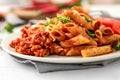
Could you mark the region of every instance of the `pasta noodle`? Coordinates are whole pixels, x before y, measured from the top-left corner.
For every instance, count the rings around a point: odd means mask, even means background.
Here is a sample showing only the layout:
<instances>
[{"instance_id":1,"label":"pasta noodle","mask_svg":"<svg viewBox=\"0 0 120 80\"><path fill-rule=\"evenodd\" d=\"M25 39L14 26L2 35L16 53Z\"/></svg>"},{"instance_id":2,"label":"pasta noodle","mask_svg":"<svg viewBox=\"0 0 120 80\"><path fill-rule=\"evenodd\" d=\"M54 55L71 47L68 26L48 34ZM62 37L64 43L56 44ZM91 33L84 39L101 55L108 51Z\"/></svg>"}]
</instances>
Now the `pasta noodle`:
<instances>
[{"instance_id":1,"label":"pasta noodle","mask_svg":"<svg viewBox=\"0 0 120 80\"><path fill-rule=\"evenodd\" d=\"M97 56L105 54L112 52L112 48L108 45L108 46L94 47L96 48L83 49L81 52L82 56L84 57L88 57Z\"/></svg>"},{"instance_id":2,"label":"pasta noodle","mask_svg":"<svg viewBox=\"0 0 120 80\"><path fill-rule=\"evenodd\" d=\"M91 16L81 7L74 6L73 8L72 6L72 9L78 11L79 13L83 13L88 16L90 16L88 17L94 20L95 19Z\"/></svg>"},{"instance_id":3,"label":"pasta noodle","mask_svg":"<svg viewBox=\"0 0 120 80\"><path fill-rule=\"evenodd\" d=\"M87 31L83 28L81 32L81 34L90 40L87 44L91 46L97 46L97 42L92 38L89 36L88 35L86 32Z\"/></svg>"},{"instance_id":4,"label":"pasta noodle","mask_svg":"<svg viewBox=\"0 0 120 80\"><path fill-rule=\"evenodd\" d=\"M102 32L100 30L96 30L95 33L96 37L101 40L103 36Z\"/></svg>"},{"instance_id":5,"label":"pasta noodle","mask_svg":"<svg viewBox=\"0 0 120 80\"><path fill-rule=\"evenodd\" d=\"M75 47L71 47L67 53L66 52L66 56L80 56L81 54L81 50L89 48L92 48L96 46L77 46Z\"/></svg>"},{"instance_id":6,"label":"pasta noodle","mask_svg":"<svg viewBox=\"0 0 120 80\"><path fill-rule=\"evenodd\" d=\"M64 49L58 44L54 43L52 46L51 50L50 48L51 54L58 54L59 55Z\"/></svg>"},{"instance_id":7,"label":"pasta noodle","mask_svg":"<svg viewBox=\"0 0 120 80\"><path fill-rule=\"evenodd\" d=\"M120 35L116 34L114 34L110 36L106 36L101 39L102 40L97 39L96 41L97 41L99 45L104 45L112 43L116 41L120 40Z\"/></svg>"},{"instance_id":8,"label":"pasta noodle","mask_svg":"<svg viewBox=\"0 0 120 80\"><path fill-rule=\"evenodd\" d=\"M96 20L92 22L92 25L94 29L95 30L99 29L101 25L102 25L100 21Z\"/></svg>"},{"instance_id":9,"label":"pasta noodle","mask_svg":"<svg viewBox=\"0 0 120 80\"><path fill-rule=\"evenodd\" d=\"M79 34L83 31L83 28L78 26L79 25L76 25L72 23L68 23L66 24L65 24L64 28L62 30L68 38L71 38Z\"/></svg>"},{"instance_id":10,"label":"pasta noodle","mask_svg":"<svg viewBox=\"0 0 120 80\"><path fill-rule=\"evenodd\" d=\"M64 26L66 27L63 27L67 29L67 33L70 33L74 36L78 34L78 31L77 31L79 27L76 25L72 23L66 23Z\"/></svg>"},{"instance_id":11,"label":"pasta noodle","mask_svg":"<svg viewBox=\"0 0 120 80\"><path fill-rule=\"evenodd\" d=\"M93 30L93 28L91 24L92 23L89 23L82 17L80 15L77 11L73 10L67 10L69 11L64 11L63 15L66 16L70 17L73 21L81 26L85 27L85 28Z\"/></svg>"},{"instance_id":12,"label":"pasta noodle","mask_svg":"<svg viewBox=\"0 0 120 80\"><path fill-rule=\"evenodd\" d=\"M113 35L114 34L111 28L109 27L101 26L100 29L104 35L109 36L109 35Z\"/></svg>"},{"instance_id":13,"label":"pasta noodle","mask_svg":"<svg viewBox=\"0 0 120 80\"><path fill-rule=\"evenodd\" d=\"M59 40L57 41L62 41L66 39L65 34L63 32L56 30L55 30L51 32L52 37L55 37L53 38Z\"/></svg>"},{"instance_id":14,"label":"pasta noodle","mask_svg":"<svg viewBox=\"0 0 120 80\"><path fill-rule=\"evenodd\" d=\"M78 35L72 38L64 41L62 41L60 43L63 48L64 47L70 47L80 45L85 44L89 42L89 39L86 38L81 35Z\"/></svg>"}]
</instances>

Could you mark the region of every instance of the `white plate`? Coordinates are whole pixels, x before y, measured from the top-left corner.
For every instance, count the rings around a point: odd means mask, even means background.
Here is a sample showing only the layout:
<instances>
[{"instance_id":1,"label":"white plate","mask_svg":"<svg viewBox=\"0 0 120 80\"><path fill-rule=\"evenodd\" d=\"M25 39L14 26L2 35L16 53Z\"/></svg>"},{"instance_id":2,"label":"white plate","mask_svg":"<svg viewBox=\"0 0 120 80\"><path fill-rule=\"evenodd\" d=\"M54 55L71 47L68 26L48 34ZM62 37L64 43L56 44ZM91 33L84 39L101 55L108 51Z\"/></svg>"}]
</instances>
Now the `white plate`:
<instances>
[{"instance_id":1,"label":"white plate","mask_svg":"<svg viewBox=\"0 0 120 80\"><path fill-rule=\"evenodd\" d=\"M42 57L38 57L26 55L20 54L16 52L15 51L14 49L9 46L9 45L11 41L12 40L20 36L18 35L20 34L14 33L10 35L8 37L2 41L1 45L4 50L10 54L15 56L21 58L32 60L37 61L47 62L56 63L78 63L93 62L98 61L111 59L120 57L120 51L115 52L108 54L94 57L84 58L83 58L79 56L75 57L71 57L57 56Z\"/></svg>"}]
</instances>

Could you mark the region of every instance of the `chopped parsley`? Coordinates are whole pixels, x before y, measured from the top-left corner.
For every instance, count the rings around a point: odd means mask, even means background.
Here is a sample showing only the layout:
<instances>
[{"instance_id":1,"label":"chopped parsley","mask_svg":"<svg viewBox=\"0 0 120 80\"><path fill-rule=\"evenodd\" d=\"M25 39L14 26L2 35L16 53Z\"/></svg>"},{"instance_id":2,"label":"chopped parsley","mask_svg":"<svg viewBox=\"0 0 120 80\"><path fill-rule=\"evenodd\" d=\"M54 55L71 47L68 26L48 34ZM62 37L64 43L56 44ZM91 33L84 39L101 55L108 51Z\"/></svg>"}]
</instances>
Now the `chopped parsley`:
<instances>
[{"instance_id":1,"label":"chopped parsley","mask_svg":"<svg viewBox=\"0 0 120 80\"><path fill-rule=\"evenodd\" d=\"M12 33L14 28L14 25L10 24L12 23L7 22L6 26L3 28L10 33Z\"/></svg>"},{"instance_id":2,"label":"chopped parsley","mask_svg":"<svg viewBox=\"0 0 120 80\"><path fill-rule=\"evenodd\" d=\"M60 21L64 23L72 22L71 21L69 17L65 17L58 15L57 17L58 21Z\"/></svg>"},{"instance_id":3,"label":"chopped parsley","mask_svg":"<svg viewBox=\"0 0 120 80\"><path fill-rule=\"evenodd\" d=\"M93 38L95 37L95 36L94 32L93 32L89 30L86 31L89 36Z\"/></svg>"},{"instance_id":4,"label":"chopped parsley","mask_svg":"<svg viewBox=\"0 0 120 80\"><path fill-rule=\"evenodd\" d=\"M92 20L85 16L86 17L84 17L87 22L92 22Z\"/></svg>"},{"instance_id":5,"label":"chopped parsley","mask_svg":"<svg viewBox=\"0 0 120 80\"><path fill-rule=\"evenodd\" d=\"M120 42L118 42L113 48L116 50L120 50Z\"/></svg>"}]
</instances>

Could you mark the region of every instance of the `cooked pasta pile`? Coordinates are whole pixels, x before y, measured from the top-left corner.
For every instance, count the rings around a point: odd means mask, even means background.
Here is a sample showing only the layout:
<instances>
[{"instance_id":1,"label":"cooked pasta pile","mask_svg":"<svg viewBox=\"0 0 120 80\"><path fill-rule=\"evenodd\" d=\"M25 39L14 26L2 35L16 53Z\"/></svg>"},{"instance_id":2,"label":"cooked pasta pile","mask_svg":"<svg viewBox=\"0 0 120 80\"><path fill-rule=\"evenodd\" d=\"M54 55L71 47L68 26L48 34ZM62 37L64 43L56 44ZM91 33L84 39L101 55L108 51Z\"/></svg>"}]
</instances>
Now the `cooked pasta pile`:
<instances>
[{"instance_id":1,"label":"cooked pasta pile","mask_svg":"<svg viewBox=\"0 0 120 80\"><path fill-rule=\"evenodd\" d=\"M52 55L71 56L76 56L89 57L101 55L111 53L109 52L113 52L113 50L112 46L114 46L120 39L120 35L118 34L114 34L114 33L111 28L105 26L101 24L101 22L95 19L91 16L85 11L80 7L76 7L76 6L68 10L63 11L61 14L57 14L57 16L53 18L47 18L46 22L41 22L41 21L35 25L31 26L24 26L21 31L21 37L11 41L10 46L16 50L16 52L23 54L41 57Z\"/></svg>"}]
</instances>

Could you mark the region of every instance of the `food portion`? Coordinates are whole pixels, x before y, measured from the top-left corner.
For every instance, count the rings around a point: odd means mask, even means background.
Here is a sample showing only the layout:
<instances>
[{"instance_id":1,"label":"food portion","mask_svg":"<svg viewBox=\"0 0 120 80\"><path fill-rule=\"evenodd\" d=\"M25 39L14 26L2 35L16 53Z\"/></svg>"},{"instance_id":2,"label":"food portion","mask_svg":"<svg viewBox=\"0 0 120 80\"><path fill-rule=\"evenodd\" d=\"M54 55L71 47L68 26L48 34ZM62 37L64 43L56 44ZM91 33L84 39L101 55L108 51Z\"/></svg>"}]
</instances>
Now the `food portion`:
<instances>
[{"instance_id":1,"label":"food portion","mask_svg":"<svg viewBox=\"0 0 120 80\"><path fill-rule=\"evenodd\" d=\"M25 25L21 30L21 35L20 37L16 39L11 41L10 46L11 47L15 49L15 51L21 54L30 55L40 57L45 57L51 55L70 56L75 56L90 57L102 55L107 54L109 54L114 51L120 49L120 44L119 42L120 38L120 34L116 34L111 27L104 25L100 20L96 19L95 19L87 12L83 9L81 7L77 7L75 6L70 9L64 10L61 14L57 14L57 16L52 18L46 18L46 22L44 22L40 21L40 22L34 25L30 26Z\"/></svg>"}]
</instances>

